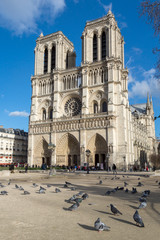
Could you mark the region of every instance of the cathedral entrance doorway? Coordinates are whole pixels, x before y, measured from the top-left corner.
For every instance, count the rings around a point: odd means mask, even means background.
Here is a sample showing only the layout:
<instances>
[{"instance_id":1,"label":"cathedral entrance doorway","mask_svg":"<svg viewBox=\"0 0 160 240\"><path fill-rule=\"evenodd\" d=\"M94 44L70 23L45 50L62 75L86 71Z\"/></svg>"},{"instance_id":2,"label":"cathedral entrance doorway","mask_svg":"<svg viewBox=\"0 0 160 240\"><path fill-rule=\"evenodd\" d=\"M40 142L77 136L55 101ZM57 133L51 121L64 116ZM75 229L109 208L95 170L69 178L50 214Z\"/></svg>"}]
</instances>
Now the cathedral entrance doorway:
<instances>
[{"instance_id":1,"label":"cathedral entrance doorway","mask_svg":"<svg viewBox=\"0 0 160 240\"><path fill-rule=\"evenodd\" d=\"M99 154L95 154L95 167L97 168L101 167L99 165Z\"/></svg>"},{"instance_id":2,"label":"cathedral entrance doorway","mask_svg":"<svg viewBox=\"0 0 160 240\"><path fill-rule=\"evenodd\" d=\"M76 166L80 165L80 145L78 141L72 134L68 133L61 138L58 144L56 158L56 164L59 165L72 166Z\"/></svg>"},{"instance_id":3,"label":"cathedral entrance doorway","mask_svg":"<svg viewBox=\"0 0 160 240\"><path fill-rule=\"evenodd\" d=\"M90 149L91 153L92 164L90 160L90 165L94 165L97 169L97 167L101 169L105 169L107 164L105 161L106 159L105 157L108 152L108 148L106 140L99 134L97 132L90 140L88 144L87 149Z\"/></svg>"}]
</instances>

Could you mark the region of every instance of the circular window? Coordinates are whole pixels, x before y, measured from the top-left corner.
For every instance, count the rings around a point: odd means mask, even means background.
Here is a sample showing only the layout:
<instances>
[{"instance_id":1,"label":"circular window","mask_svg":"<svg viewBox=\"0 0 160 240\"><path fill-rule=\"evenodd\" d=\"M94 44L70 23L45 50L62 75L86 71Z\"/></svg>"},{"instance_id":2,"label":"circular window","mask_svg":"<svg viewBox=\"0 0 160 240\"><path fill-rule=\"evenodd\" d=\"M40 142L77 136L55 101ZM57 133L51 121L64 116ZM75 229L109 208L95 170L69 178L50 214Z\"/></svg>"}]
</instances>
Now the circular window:
<instances>
[{"instance_id":1,"label":"circular window","mask_svg":"<svg viewBox=\"0 0 160 240\"><path fill-rule=\"evenodd\" d=\"M74 116L78 115L81 111L81 101L77 98L70 98L65 104L64 108L65 112L68 116Z\"/></svg>"}]
</instances>

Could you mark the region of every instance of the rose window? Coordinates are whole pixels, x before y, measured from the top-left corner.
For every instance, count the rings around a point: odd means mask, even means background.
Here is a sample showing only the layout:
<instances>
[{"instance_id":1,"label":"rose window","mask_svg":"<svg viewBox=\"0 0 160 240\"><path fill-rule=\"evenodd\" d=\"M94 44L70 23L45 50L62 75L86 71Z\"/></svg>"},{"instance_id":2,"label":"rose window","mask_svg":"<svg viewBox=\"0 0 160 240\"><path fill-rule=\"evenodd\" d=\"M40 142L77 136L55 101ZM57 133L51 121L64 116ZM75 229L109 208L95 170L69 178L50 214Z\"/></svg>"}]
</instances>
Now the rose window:
<instances>
[{"instance_id":1,"label":"rose window","mask_svg":"<svg viewBox=\"0 0 160 240\"><path fill-rule=\"evenodd\" d=\"M72 98L70 99L66 102L64 107L65 113L69 116L74 116L78 115L81 111L81 101L77 98Z\"/></svg>"}]
</instances>

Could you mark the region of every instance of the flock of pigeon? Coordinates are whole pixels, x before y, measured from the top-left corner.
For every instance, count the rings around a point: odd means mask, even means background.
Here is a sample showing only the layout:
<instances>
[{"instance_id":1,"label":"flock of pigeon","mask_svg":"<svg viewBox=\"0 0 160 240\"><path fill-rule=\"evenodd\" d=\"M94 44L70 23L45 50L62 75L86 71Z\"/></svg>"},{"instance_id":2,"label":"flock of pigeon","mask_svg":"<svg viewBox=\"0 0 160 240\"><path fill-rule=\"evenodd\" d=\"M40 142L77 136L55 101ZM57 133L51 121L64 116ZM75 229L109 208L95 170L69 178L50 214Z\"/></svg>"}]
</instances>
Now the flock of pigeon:
<instances>
[{"instance_id":1,"label":"flock of pigeon","mask_svg":"<svg viewBox=\"0 0 160 240\"><path fill-rule=\"evenodd\" d=\"M88 194L82 191L81 191L76 194L75 194L71 197L68 199L64 201L71 204L73 204L68 208L64 210L67 210L72 211L77 210L82 202L82 201L86 200L89 196ZM129 191L127 187L129 185L128 184L125 180L124 185L124 187L117 187L111 190L106 191L105 196L109 196L110 194L115 193L118 191L123 191L127 193L129 192L132 194L136 194L138 190L134 187L131 188L133 189ZM148 198L150 194L150 190L146 190L142 192L142 196L139 199L140 205L136 208L139 209L143 209L147 207L147 198ZM94 226L94 228L100 232L101 231L109 231L110 229L111 228L104 223L99 218L95 221ZM142 219L137 209L133 215L133 218L136 223L136 225L140 227L144 227L144 224ZM45 194L45 193L47 189L41 186L39 186L35 183L33 183L32 186L34 188L40 188L35 192L41 194ZM110 208L111 212L115 215L122 215L122 213L112 204L110 204ZM68 188L73 191L77 190L76 189L73 185L73 184L69 182L65 182L63 186L64 188ZM15 184L15 188L24 193L21 194L27 195L31 193L27 191L21 186L17 186L19 185ZM8 195L8 191L0 191L0 195ZM59 193L62 191L58 188L55 188L55 193ZM139 181L136 187L140 187L144 185ZM4 188L5 187L1 182L0 184L0 188ZM110 180L118 179L120 178L115 176ZM47 188L49 188L54 185L48 184L47 183ZM99 180L99 184L103 184L103 181L102 181L99 176L100 182ZM8 185L12 184L9 180ZM160 182L156 181L159 185L160 185ZM137 179L140 180L140 178Z\"/></svg>"},{"instance_id":2,"label":"flock of pigeon","mask_svg":"<svg viewBox=\"0 0 160 240\"><path fill-rule=\"evenodd\" d=\"M142 192L142 196L139 199L140 204L137 209L141 209L143 209L147 207L147 199L150 194L150 190L146 190ZM95 222L94 225L95 229L99 231L109 231L110 229L111 228L104 223L102 222L101 221L99 217ZM104 194L109 196L112 193L114 193L121 190L125 191L127 194L129 191L127 187L128 184L125 180L124 182L124 187L117 187L111 190L109 190ZM144 224L142 219L140 215L139 214L138 210L136 210L134 214L133 213L133 218L136 223L136 225L140 227L144 227ZM112 204L110 204L110 207L111 211L114 215L118 215L118 214L122 215L122 213ZM137 192L137 188L133 187L132 186L131 194L136 194ZM139 181L137 185L137 187L140 187L144 185ZM121 179L120 178L115 176L111 180L117 179ZM103 183L101 179L99 182L99 184L101 184ZM140 180L140 178L137 179ZM123 188L126 187L126 189ZM123 177L125 177L124 175ZM156 182L158 182L157 180ZM128 179L128 176L127 177Z\"/></svg>"}]
</instances>

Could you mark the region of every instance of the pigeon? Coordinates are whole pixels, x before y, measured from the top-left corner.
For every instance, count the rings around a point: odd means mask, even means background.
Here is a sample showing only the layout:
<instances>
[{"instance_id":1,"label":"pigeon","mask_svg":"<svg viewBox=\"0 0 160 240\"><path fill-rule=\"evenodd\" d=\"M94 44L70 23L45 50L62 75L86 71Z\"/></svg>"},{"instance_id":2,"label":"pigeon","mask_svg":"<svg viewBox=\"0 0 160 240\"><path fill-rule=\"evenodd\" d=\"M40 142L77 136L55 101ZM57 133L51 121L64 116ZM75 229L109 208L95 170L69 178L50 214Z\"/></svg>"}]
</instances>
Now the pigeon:
<instances>
[{"instance_id":1,"label":"pigeon","mask_svg":"<svg viewBox=\"0 0 160 240\"><path fill-rule=\"evenodd\" d=\"M102 184L104 182L101 180L100 179L99 184Z\"/></svg>"},{"instance_id":2,"label":"pigeon","mask_svg":"<svg viewBox=\"0 0 160 240\"><path fill-rule=\"evenodd\" d=\"M137 186L140 187L144 185L140 182L139 181Z\"/></svg>"},{"instance_id":3,"label":"pigeon","mask_svg":"<svg viewBox=\"0 0 160 240\"><path fill-rule=\"evenodd\" d=\"M18 189L19 189L19 187L16 183L15 185L15 188Z\"/></svg>"},{"instance_id":4,"label":"pigeon","mask_svg":"<svg viewBox=\"0 0 160 240\"><path fill-rule=\"evenodd\" d=\"M118 190L124 190L124 187L118 187Z\"/></svg>"},{"instance_id":5,"label":"pigeon","mask_svg":"<svg viewBox=\"0 0 160 240\"><path fill-rule=\"evenodd\" d=\"M132 188L131 194L132 193L133 194L137 193L137 189L133 187Z\"/></svg>"},{"instance_id":6,"label":"pigeon","mask_svg":"<svg viewBox=\"0 0 160 240\"><path fill-rule=\"evenodd\" d=\"M83 199L81 198L76 198L72 201L76 201L74 202L78 203L76 202L81 203Z\"/></svg>"},{"instance_id":7,"label":"pigeon","mask_svg":"<svg viewBox=\"0 0 160 240\"><path fill-rule=\"evenodd\" d=\"M24 190L24 195L29 195L31 193L29 192Z\"/></svg>"},{"instance_id":8,"label":"pigeon","mask_svg":"<svg viewBox=\"0 0 160 240\"><path fill-rule=\"evenodd\" d=\"M149 196L150 194L150 190L146 190L142 193L142 197L146 197L145 198Z\"/></svg>"},{"instance_id":9,"label":"pigeon","mask_svg":"<svg viewBox=\"0 0 160 240\"><path fill-rule=\"evenodd\" d=\"M125 190L125 191L127 194L129 190L128 189L127 187Z\"/></svg>"},{"instance_id":10,"label":"pigeon","mask_svg":"<svg viewBox=\"0 0 160 240\"><path fill-rule=\"evenodd\" d=\"M2 184L0 184L0 186L1 188L6 187Z\"/></svg>"},{"instance_id":11,"label":"pigeon","mask_svg":"<svg viewBox=\"0 0 160 240\"><path fill-rule=\"evenodd\" d=\"M127 182L124 182L124 187L125 187L129 184Z\"/></svg>"},{"instance_id":12,"label":"pigeon","mask_svg":"<svg viewBox=\"0 0 160 240\"><path fill-rule=\"evenodd\" d=\"M64 188L68 188L68 185L66 184L64 184Z\"/></svg>"},{"instance_id":13,"label":"pigeon","mask_svg":"<svg viewBox=\"0 0 160 240\"><path fill-rule=\"evenodd\" d=\"M42 188L39 189L39 194L43 194L44 193L45 195L45 190Z\"/></svg>"},{"instance_id":14,"label":"pigeon","mask_svg":"<svg viewBox=\"0 0 160 240\"><path fill-rule=\"evenodd\" d=\"M72 183L65 181L65 184L68 185L72 185Z\"/></svg>"},{"instance_id":15,"label":"pigeon","mask_svg":"<svg viewBox=\"0 0 160 240\"><path fill-rule=\"evenodd\" d=\"M37 187L39 186L35 183L33 183L33 187Z\"/></svg>"},{"instance_id":16,"label":"pigeon","mask_svg":"<svg viewBox=\"0 0 160 240\"><path fill-rule=\"evenodd\" d=\"M79 203L77 202L73 204L73 205L68 208L68 210L72 211L77 210L78 206L79 208Z\"/></svg>"},{"instance_id":17,"label":"pigeon","mask_svg":"<svg viewBox=\"0 0 160 240\"><path fill-rule=\"evenodd\" d=\"M62 191L58 188L55 188L55 192L58 193Z\"/></svg>"},{"instance_id":18,"label":"pigeon","mask_svg":"<svg viewBox=\"0 0 160 240\"><path fill-rule=\"evenodd\" d=\"M69 188L72 190L70 191L75 191L77 189L74 187Z\"/></svg>"},{"instance_id":19,"label":"pigeon","mask_svg":"<svg viewBox=\"0 0 160 240\"><path fill-rule=\"evenodd\" d=\"M8 192L6 191L1 191L0 195L8 195Z\"/></svg>"},{"instance_id":20,"label":"pigeon","mask_svg":"<svg viewBox=\"0 0 160 240\"><path fill-rule=\"evenodd\" d=\"M8 185L10 185L10 181L9 180Z\"/></svg>"},{"instance_id":21,"label":"pigeon","mask_svg":"<svg viewBox=\"0 0 160 240\"><path fill-rule=\"evenodd\" d=\"M141 202L138 208L139 209L146 208L147 206L147 202Z\"/></svg>"},{"instance_id":22,"label":"pigeon","mask_svg":"<svg viewBox=\"0 0 160 240\"><path fill-rule=\"evenodd\" d=\"M46 189L41 186L40 185L40 189L41 189L45 191Z\"/></svg>"},{"instance_id":23,"label":"pigeon","mask_svg":"<svg viewBox=\"0 0 160 240\"><path fill-rule=\"evenodd\" d=\"M114 215L117 214L121 214L122 216L122 213L112 204L110 204L111 210Z\"/></svg>"},{"instance_id":24,"label":"pigeon","mask_svg":"<svg viewBox=\"0 0 160 240\"><path fill-rule=\"evenodd\" d=\"M84 200L90 197L89 196L87 193L86 194L85 192L82 196L83 201Z\"/></svg>"},{"instance_id":25,"label":"pigeon","mask_svg":"<svg viewBox=\"0 0 160 240\"><path fill-rule=\"evenodd\" d=\"M99 231L99 232L102 231L110 231L110 227L109 227L105 224L102 222L101 221L99 217L95 222L94 225L95 229Z\"/></svg>"},{"instance_id":26,"label":"pigeon","mask_svg":"<svg viewBox=\"0 0 160 240\"><path fill-rule=\"evenodd\" d=\"M104 194L106 195L110 195L111 193L111 191L109 190Z\"/></svg>"},{"instance_id":27,"label":"pigeon","mask_svg":"<svg viewBox=\"0 0 160 240\"><path fill-rule=\"evenodd\" d=\"M76 194L76 196L80 196L84 194L83 190L82 192L81 190L80 192Z\"/></svg>"},{"instance_id":28,"label":"pigeon","mask_svg":"<svg viewBox=\"0 0 160 240\"><path fill-rule=\"evenodd\" d=\"M19 188L20 191L24 191L24 189L21 185Z\"/></svg>"},{"instance_id":29,"label":"pigeon","mask_svg":"<svg viewBox=\"0 0 160 240\"><path fill-rule=\"evenodd\" d=\"M145 190L144 193L150 195L150 190Z\"/></svg>"},{"instance_id":30,"label":"pigeon","mask_svg":"<svg viewBox=\"0 0 160 240\"><path fill-rule=\"evenodd\" d=\"M64 201L70 203L72 202L76 199L76 195L73 195L72 197L67 200Z\"/></svg>"},{"instance_id":31,"label":"pigeon","mask_svg":"<svg viewBox=\"0 0 160 240\"><path fill-rule=\"evenodd\" d=\"M139 202L147 202L146 198L140 197L139 200Z\"/></svg>"},{"instance_id":32,"label":"pigeon","mask_svg":"<svg viewBox=\"0 0 160 240\"><path fill-rule=\"evenodd\" d=\"M47 184L47 186L49 189L52 185L51 184Z\"/></svg>"},{"instance_id":33,"label":"pigeon","mask_svg":"<svg viewBox=\"0 0 160 240\"><path fill-rule=\"evenodd\" d=\"M137 210L136 211L133 216L133 218L135 221L137 226L144 227L144 223L143 223L142 219Z\"/></svg>"}]
</instances>

